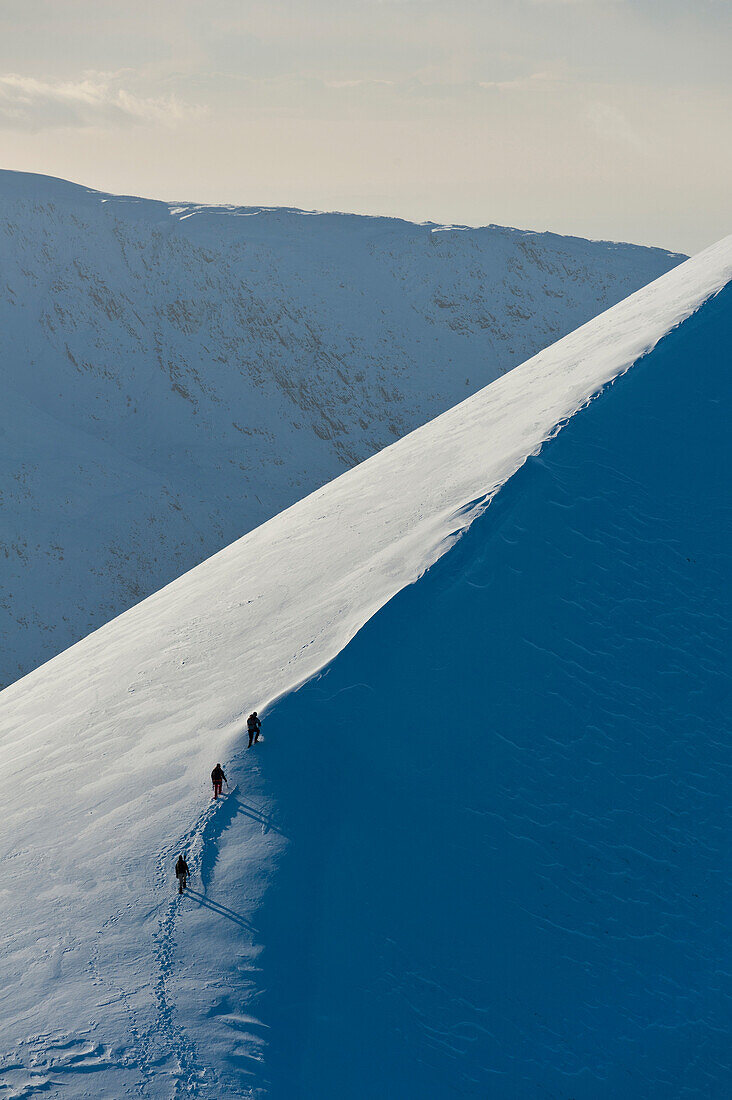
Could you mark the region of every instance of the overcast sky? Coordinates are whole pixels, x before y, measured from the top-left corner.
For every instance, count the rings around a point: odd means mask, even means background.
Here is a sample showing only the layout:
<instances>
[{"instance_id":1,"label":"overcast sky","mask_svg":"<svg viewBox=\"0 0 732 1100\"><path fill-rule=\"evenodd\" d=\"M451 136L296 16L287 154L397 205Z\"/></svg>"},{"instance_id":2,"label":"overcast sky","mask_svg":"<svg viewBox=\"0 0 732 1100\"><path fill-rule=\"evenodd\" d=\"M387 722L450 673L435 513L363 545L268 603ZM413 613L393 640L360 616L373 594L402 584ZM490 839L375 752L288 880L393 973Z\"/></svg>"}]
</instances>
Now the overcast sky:
<instances>
[{"instance_id":1,"label":"overcast sky","mask_svg":"<svg viewBox=\"0 0 732 1100\"><path fill-rule=\"evenodd\" d=\"M53 174L105 190L171 199L335 209L455 223L507 225L654 244L691 253L732 231L729 200L732 160L732 0L291 0L122 0L0 0L0 167Z\"/></svg>"}]
</instances>

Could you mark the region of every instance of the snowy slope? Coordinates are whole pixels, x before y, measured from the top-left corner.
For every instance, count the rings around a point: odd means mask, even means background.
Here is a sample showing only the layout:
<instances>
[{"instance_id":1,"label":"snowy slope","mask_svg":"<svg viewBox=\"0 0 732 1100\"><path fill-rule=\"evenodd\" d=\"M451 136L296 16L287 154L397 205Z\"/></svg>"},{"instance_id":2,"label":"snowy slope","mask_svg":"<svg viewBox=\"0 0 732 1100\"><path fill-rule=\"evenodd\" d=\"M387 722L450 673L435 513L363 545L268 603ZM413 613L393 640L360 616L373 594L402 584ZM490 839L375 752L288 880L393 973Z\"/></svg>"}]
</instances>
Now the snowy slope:
<instances>
[{"instance_id":1,"label":"snowy slope","mask_svg":"<svg viewBox=\"0 0 732 1100\"><path fill-rule=\"evenodd\" d=\"M210 208L104 195L59 180L0 172L0 365L3 394L0 445L3 568L0 577L0 684L18 677L311 491L438 414L681 261L667 252L492 227L478 230L410 224L396 220L254 208Z\"/></svg>"},{"instance_id":2,"label":"snowy slope","mask_svg":"<svg viewBox=\"0 0 732 1100\"><path fill-rule=\"evenodd\" d=\"M173 996L181 1023L233 1096L253 1078L278 1100L472 1097L505 1100L553 1096L581 1100L724 1099L732 1095L732 987L729 970L730 825L729 658L731 536L729 499L732 297L731 285L525 465L456 549L374 618L322 677L274 708L260 765L262 786L275 798L271 816L291 843L255 919L260 996L242 999L226 924L192 898L179 919ZM207 895L235 907L250 821L223 816ZM253 1042L237 1033L237 1009L254 1004ZM198 971L219 976L203 990L190 981ZM261 1065L240 1057L263 1051Z\"/></svg>"},{"instance_id":3,"label":"snowy slope","mask_svg":"<svg viewBox=\"0 0 732 1100\"><path fill-rule=\"evenodd\" d=\"M354 956L367 913L340 909L344 938L326 955L330 908L338 890L372 869L366 860L374 827L393 818L405 767L403 751L394 751L377 777L354 790L354 809L364 809L363 792L384 802L370 801L372 818L356 818L328 799L357 764L375 702L365 700L357 729L344 726L334 743L329 731L320 754L313 733L312 689L280 704L271 717L267 743L248 757L242 754L242 724L248 710L287 694L337 655L371 616L453 545L485 503L562 423L732 279L732 237L690 260L449 412L332 482L2 693L0 769L8 809L3 827L2 917L8 943L1 970L0 1049L7 1052L3 1081L11 1096L49 1088L60 1095L243 1096L249 1087L281 1097L312 1096L314 1066L320 1065L320 1096L342 1095L346 1060L361 1068L362 1090L351 1095L431 1095L409 1091L404 1070L425 1052L411 1043L431 1029L438 1049L454 1064L478 1050L477 1062L454 1069L456 1093L466 1095L464 1069L486 1096L486 1080L520 1096L504 1063L491 1067L485 1033L497 1026L495 1001L482 1005L483 971L470 978L477 1001L439 952L433 970L410 970L409 959L399 959L409 933L409 905L402 912L392 960L383 940L381 980L366 991L354 1018L350 977L360 975L374 945ZM544 1023L542 1060L553 1050L573 1082L548 1095L604 1096L598 1046L568 1048L568 1029L556 1026L553 1001L532 1007L500 985L519 1029L529 1006ZM385 1050L384 1075L367 1040L359 1046L347 1020L363 1018L363 1003L384 1011L402 1044ZM594 521L606 520L597 504L588 526L583 505L592 492L593 466L579 495L548 499L547 512L560 526L582 523L577 540L592 547ZM531 770L513 774L510 797L516 810L512 832L527 828L548 836L541 815L530 823L536 777ZM183 911L172 893L171 862L182 846L195 864L194 886L206 895ZM232 764L233 797L215 810L208 804L208 773L216 758ZM408 754L441 814L455 807L451 782L441 792L438 773ZM519 680L509 697L508 741L522 737L521 704L533 687ZM325 1023L354 1045L339 1055L328 1045L332 1075L317 1057ZM463 772L484 780L485 754L474 755L474 736L455 754ZM450 891L449 864L473 833L460 827L453 850L448 836L438 873ZM311 955L292 956L287 935L297 926L318 936ZM705 650L689 687L692 698L703 698L714 653ZM456 996L468 1015L439 1032L439 1012L432 1011ZM410 697L428 694L442 658L422 664ZM697 593L696 613L707 617L705 632L717 640L717 610ZM485 899L480 829L473 855L476 897ZM541 922L536 880L530 873L522 903ZM663 633L663 608L641 608L641 618ZM509 860L500 821L489 821L497 853ZM651 927L643 915L628 934L644 946ZM565 950L589 936L586 924L551 949ZM334 877L317 878L331 851L341 852ZM714 833L700 833L703 859L713 863ZM393 698L376 695L376 706L402 708L397 676ZM602 408L628 384L626 380L576 419ZM628 431L628 415L613 418L611 440ZM676 935L674 914L647 913ZM593 587L602 592L608 560L599 561ZM622 527L616 529L618 554L631 556ZM439 687L440 705L459 707L459 698L443 698L449 684ZM297 883L313 883L313 895L303 896L300 912ZM373 899L377 932L382 933L381 898ZM423 854L406 846L417 875ZM675 391L690 408L694 386ZM570 900L583 889L582 877L571 879ZM446 1080L444 1059L437 1061L434 1081ZM416 927L435 929L429 908ZM577 803L576 823L585 823L588 806ZM663 438L665 423L640 424ZM647 803L653 785L638 790L638 804ZM580 637L572 659L583 666ZM414 939L416 959L428 948Z\"/></svg>"}]
</instances>

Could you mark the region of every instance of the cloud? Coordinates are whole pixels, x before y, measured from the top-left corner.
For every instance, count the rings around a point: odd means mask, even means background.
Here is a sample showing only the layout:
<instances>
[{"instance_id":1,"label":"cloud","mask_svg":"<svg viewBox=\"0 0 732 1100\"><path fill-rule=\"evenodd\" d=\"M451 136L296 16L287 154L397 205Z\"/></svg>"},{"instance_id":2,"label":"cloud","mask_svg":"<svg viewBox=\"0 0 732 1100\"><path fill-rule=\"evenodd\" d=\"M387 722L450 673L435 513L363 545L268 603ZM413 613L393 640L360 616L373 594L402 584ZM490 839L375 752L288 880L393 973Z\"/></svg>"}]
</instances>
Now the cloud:
<instances>
[{"instance_id":1,"label":"cloud","mask_svg":"<svg viewBox=\"0 0 732 1100\"><path fill-rule=\"evenodd\" d=\"M556 75L548 72L537 72L528 76L514 79L499 81L479 81L478 85L481 89L504 91L518 91L530 89L538 85L543 84L558 83L559 79Z\"/></svg>"},{"instance_id":2,"label":"cloud","mask_svg":"<svg viewBox=\"0 0 732 1100\"><path fill-rule=\"evenodd\" d=\"M152 97L138 94L129 87L133 75L128 69L117 73L88 72L76 81L53 82L16 74L0 74L0 128L36 131L51 128L79 128L141 123L173 124L203 114L203 108L186 105L174 96Z\"/></svg>"},{"instance_id":3,"label":"cloud","mask_svg":"<svg viewBox=\"0 0 732 1100\"><path fill-rule=\"evenodd\" d=\"M592 129L600 136L606 140L628 146L638 151L644 150L645 142L624 113L616 106L606 102L592 101L585 106L585 115Z\"/></svg>"},{"instance_id":4,"label":"cloud","mask_svg":"<svg viewBox=\"0 0 732 1100\"><path fill-rule=\"evenodd\" d=\"M306 77L288 76L280 79L280 83L290 84L296 82L335 91L358 89L370 90L391 89L395 95L424 96L431 98L446 98L468 95L480 89L503 92L529 90L540 86L565 84L567 79L554 72L543 71L516 78L501 80L441 80L428 77L418 72L396 79L361 78L347 79L330 79L322 76Z\"/></svg>"},{"instance_id":5,"label":"cloud","mask_svg":"<svg viewBox=\"0 0 732 1100\"><path fill-rule=\"evenodd\" d=\"M397 83L393 80L372 78L366 78L331 80L322 78L320 81L324 87L335 89L344 89L366 87L393 87Z\"/></svg>"},{"instance_id":6,"label":"cloud","mask_svg":"<svg viewBox=\"0 0 732 1100\"><path fill-rule=\"evenodd\" d=\"M617 5L624 5L627 0L531 0L532 3L538 5L542 4L547 5L570 5L590 7Z\"/></svg>"}]
</instances>

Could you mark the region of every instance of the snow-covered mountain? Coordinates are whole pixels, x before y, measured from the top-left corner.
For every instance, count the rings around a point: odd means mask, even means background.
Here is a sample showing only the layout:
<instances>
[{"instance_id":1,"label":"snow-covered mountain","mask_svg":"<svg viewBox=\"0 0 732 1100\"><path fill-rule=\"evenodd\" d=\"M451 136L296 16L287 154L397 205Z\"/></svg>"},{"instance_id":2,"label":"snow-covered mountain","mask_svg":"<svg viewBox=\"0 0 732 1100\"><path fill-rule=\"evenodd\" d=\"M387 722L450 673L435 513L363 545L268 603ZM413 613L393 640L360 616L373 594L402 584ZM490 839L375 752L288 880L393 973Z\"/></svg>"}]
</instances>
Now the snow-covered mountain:
<instances>
[{"instance_id":1,"label":"snow-covered mountain","mask_svg":"<svg viewBox=\"0 0 732 1100\"><path fill-rule=\"evenodd\" d=\"M649 285L451 410L319 490L1 693L0 778L5 809L0 904L6 943L0 969L0 1081L10 1096L361 1098L569 1096L580 1098L726 1096L732 1083L725 1044L730 1016L722 954L726 751L721 735L723 640L730 608L720 600L730 551L722 482L728 467L726 424L732 237ZM172 860L183 849L193 866L193 892L181 901L174 892ZM241 731L250 708L265 711L265 744L246 752ZM217 759L227 768L232 793L212 805L207 775ZM635 364L634 368L586 409L591 397ZM291 693L330 662L329 674Z\"/></svg>"},{"instance_id":2,"label":"snow-covered mountain","mask_svg":"<svg viewBox=\"0 0 732 1100\"><path fill-rule=\"evenodd\" d=\"M491 227L479 230L281 209L204 207L111 196L45 177L3 172L0 176L0 365L3 391L0 460L3 566L0 578L0 683L13 680L311 491L428 420L681 261L682 257L658 250Z\"/></svg>"}]
</instances>

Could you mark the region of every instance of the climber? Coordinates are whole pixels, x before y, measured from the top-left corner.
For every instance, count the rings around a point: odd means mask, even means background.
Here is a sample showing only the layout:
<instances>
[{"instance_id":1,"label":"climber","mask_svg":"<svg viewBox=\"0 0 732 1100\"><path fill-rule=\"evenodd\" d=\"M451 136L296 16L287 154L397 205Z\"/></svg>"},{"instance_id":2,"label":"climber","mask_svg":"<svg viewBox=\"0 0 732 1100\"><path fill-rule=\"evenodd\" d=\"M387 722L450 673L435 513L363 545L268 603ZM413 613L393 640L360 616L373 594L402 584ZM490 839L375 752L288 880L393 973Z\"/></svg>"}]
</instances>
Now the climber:
<instances>
[{"instance_id":1,"label":"climber","mask_svg":"<svg viewBox=\"0 0 732 1100\"><path fill-rule=\"evenodd\" d=\"M257 714L257 711L253 711L247 720L248 733L249 737L249 742L247 747L251 747L253 743L259 741L259 739L261 728L261 722Z\"/></svg>"},{"instance_id":2,"label":"climber","mask_svg":"<svg viewBox=\"0 0 732 1100\"><path fill-rule=\"evenodd\" d=\"M175 864L175 873L179 886L179 894L182 894L186 886L188 877L190 873L188 865L182 853Z\"/></svg>"},{"instance_id":3,"label":"climber","mask_svg":"<svg viewBox=\"0 0 732 1100\"><path fill-rule=\"evenodd\" d=\"M221 766L218 762L211 774L211 778L213 786L213 795L214 799L218 799L218 795L222 793L222 786L225 781L228 788L228 782Z\"/></svg>"}]
</instances>

